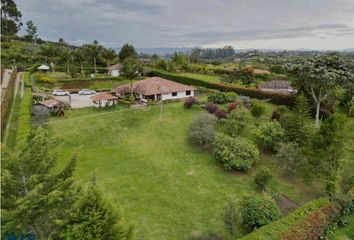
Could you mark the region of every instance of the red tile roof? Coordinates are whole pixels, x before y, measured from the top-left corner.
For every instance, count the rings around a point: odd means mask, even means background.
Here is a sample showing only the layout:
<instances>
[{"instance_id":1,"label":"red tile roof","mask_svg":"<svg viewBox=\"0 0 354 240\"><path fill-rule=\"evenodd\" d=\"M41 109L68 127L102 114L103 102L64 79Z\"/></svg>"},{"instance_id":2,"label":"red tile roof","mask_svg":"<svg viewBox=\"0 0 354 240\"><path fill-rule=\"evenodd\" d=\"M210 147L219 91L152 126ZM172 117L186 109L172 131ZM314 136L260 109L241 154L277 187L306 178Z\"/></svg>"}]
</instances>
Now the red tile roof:
<instances>
[{"instance_id":1,"label":"red tile roof","mask_svg":"<svg viewBox=\"0 0 354 240\"><path fill-rule=\"evenodd\" d=\"M178 83L165 79L158 77L152 77L137 82L133 84L133 92L140 93L144 95L150 95L161 94L176 92L195 90L195 88L190 86ZM115 92L120 94L124 93L128 93L131 91L130 86L129 84L115 88L114 91Z\"/></svg>"},{"instance_id":2,"label":"red tile roof","mask_svg":"<svg viewBox=\"0 0 354 240\"><path fill-rule=\"evenodd\" d=\"M52 108L59 105L60 103L60 102L54 99L47 99L49 100L45 100L43 101L38 103L38 104L43 105L49 108Z\"/></svg>"},{"instance_id":3,"label":"red tile roof","mask_svg":"<svg viewBox=\"0 0 354 240\"><path fill-rule=\"evenodd\" d=\"M118 98L110 94L102 92L103 93L99 93L93 96L91 96L91 99L94 101L112 100L117 100Z\"/></svg>"}]
</instances>

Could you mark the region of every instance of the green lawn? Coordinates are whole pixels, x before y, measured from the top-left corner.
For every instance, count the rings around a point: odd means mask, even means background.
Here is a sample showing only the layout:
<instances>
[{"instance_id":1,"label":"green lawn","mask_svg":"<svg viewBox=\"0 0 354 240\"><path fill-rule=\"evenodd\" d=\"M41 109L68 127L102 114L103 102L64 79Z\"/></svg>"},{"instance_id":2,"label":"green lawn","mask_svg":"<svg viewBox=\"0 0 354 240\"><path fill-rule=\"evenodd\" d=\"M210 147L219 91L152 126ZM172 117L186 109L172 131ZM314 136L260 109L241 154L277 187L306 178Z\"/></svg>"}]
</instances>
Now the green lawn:
<instances>
[{"instance_id":1,"label":"green lawn","mask_svg":"<svg viewBox=\"0 0 354 240\"><path fill-rule=\"evenodd\" d=\"M73 151L77 150L79 154L77 170L75 174L76 179L83 184L87 184L92 174L96 173L98 184L105 195L114 205L120 206L128 220L134 223L137 231L138 239L187 239L191 234L209 232L223 233L223 229L220 214L228 198L233 194L239 201L245 194L255 194L255 187L252 176L253 172L246 174L224 171L220 164L213 159L211 153L203 151L191 146L188 141L188 130L190 123L202 109L198 106L186 110L180 102L163 105L163 119L160 123L160 110L158 106L150 106L146 109L132 110L122 107L107 112L89 108L80 110L69 111L64 119L52 118L47 126L52 136L57 137L61 142L58 168L62 168L68 161ZM271 184L272 190L285 194L301 204L317 196L312 186L297 182L287 181L276 175ZM262 156L259 164L271 166L277 174L276 161L269 156ZM274 107L269 104L267 108L268 117ZM238 237L244 232L239 228Z\"/></svg>"},{"instance_id":2,"label":"green lawn","mask_svg":"<svg viewBox=\"0 0 354 240\"><path fill-rule=\"evenodd\" d=\"M194 73L190 73L184 72L182 73L168 72L168 74L177 76L181 76L188 77L204 81L212 83L221 83L220 76L212 75L202 74Z\"/></svg>"}]
</instances>

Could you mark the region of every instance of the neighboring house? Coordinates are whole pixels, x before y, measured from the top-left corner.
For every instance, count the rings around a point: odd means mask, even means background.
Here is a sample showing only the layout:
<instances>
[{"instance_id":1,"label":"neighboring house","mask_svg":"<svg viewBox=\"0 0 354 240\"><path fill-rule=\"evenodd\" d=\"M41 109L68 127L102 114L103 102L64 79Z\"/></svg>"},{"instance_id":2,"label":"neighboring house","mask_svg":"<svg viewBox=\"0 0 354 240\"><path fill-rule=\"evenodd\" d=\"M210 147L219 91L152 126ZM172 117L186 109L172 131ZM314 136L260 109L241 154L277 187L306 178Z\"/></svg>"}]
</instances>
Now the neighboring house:
<instances>
[{"instance_id":1,"label":"neighboring house","mask_svg":"<svg viewBox=\"0 0 354 240\"><path fill-rule=\"evenodd\" d=\"M110 75L114 77L116 77L120 76L121 72L121 70L123 66L120 62L119 64L112 65L108 70Z\"/></svg>"},{"instance_id":2,"label":"neighboring house","mask_svg":"<svg viewBox=\"0 0 354 240\"><path fill-rule=\"evenodd\" d=\"M263 91L273 92L286 93L295 93L298 91L292 87L289 81L281 80L272 80L262 84L258 85L258 89L262 90Z\"/></svg>"},{"instance_id":3,"label":"neighboring house","mask_svg":"<svg viewBox=\"0 0 354 240\"><path fill-rule=\"evenodd\" d=\"M90 97L95 105L95 106L101 108L99 107L111 106L117 103L118 99L117 97L107 93L103 92Z\"/></svg>"},{"instance_id":4,"label":"neighboring house","mask_svg":"<svg viewBox=\"0 0 354 240\"><path fill-rule=\"evenodd\" d=\"M33 105L32 110L32 111L35 115L44 116L48 116L53 112L60 106L61 102L57 100L53 99L49 99L37 103Z\"/></svg>"},{"instance_id":5,"label":"neighboring house","mask_svg":"<svg viewBox=\"0 0 354 240\"><path fill-rule=\"evenodd\" d=\"M182 99L190 97L194 97L195 92L195 88L190 86L178 83L165 79L158 77L152 77L137 82L133 84L132 89L129 84L118 87L114 90L117 96L130 94L132 91L137 99L144 100L150 99L151 100L171 100Z\"/></svg>"}]
</instances>

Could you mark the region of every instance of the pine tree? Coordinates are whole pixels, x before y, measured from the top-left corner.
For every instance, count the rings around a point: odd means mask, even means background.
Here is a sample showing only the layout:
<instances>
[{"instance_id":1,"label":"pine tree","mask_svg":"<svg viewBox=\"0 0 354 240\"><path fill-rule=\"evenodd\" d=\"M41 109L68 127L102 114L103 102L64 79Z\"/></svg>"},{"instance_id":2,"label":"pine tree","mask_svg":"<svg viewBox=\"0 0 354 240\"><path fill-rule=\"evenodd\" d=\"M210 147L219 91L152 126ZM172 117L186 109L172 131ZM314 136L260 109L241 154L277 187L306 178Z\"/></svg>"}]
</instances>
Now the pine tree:
<instances>
[{"instance_id":1,"label":"pine tree","mask_svg":"<svg viewBox=\"0 0 354 240\"><path fill-rule=\"evenodd\" d=\"M29 234L30 232L40 239L46 239L58 235L74 201L77 191L73 186L72 176L76 165L76 157L74 156L66 167L58 174L52 174L52 170L56 162L57 158L56 151L53 150L54 142L49 139L47 131L41 128L35 128L30 131L23 149L19 152L5 154L3 161L2 186L3 184L2 195L2 232L5 234L12 232Z\"/></svg>"},{"instance_id":2,"label":"pine tree","mask_svg":"<svg viewBox=\"0 0 354 240\"><path fill-rule=\"evenodd\" d=\"M69 218L69 220L66 224L66 228L62 236L65 239L110 239L114 240L127 239L132 239L133 230L131 226L126 226L122 221L119 210L117 211L107 202L102 198L96 186L95 179L93 179L87 191L83 193L74 206Z\"/></svg>"},{"instance_id":3,"label":"pine tree","mask_svg":"<svg viewBox=\"0 0 354 240\"><path fill-rule=\"evenodd\" d=\"M301 94L295 99L295 105L292 112L285 115L285 119L281 120L282 122L282 126L287 130L286 134L289 141L296 142L299 146L303 146L308 140L311 134L310 119L310 108L309 103L305 95Z\"/></svg>"}]
</instances>

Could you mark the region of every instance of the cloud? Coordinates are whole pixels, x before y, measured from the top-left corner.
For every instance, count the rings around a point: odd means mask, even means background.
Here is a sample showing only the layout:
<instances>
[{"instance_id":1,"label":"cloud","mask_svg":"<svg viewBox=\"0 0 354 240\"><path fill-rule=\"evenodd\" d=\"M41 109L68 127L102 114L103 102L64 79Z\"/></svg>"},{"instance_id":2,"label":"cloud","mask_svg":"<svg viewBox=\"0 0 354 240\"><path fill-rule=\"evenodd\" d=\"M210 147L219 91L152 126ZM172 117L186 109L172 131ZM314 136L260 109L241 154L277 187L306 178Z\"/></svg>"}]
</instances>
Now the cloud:
<instances>
[{"instance_id":1,"label":"cloud","mask_svg":"<svg viewBox=\"0 0 354 240\"><path fill-rule=\"evenodd\" d=\"M209 45L221 44L234 41L246 41L280 39L290 39L306 37L315 39L320 38L338 36L354 37L354 21L353 16L354 2L350 0L341 0L337 1L327 0L300 0L294 1L272 0L205 0L201 1L195 0L65 0L58 1L43 0L16 0L17 4L22 12L25 21L31 18L38 26L40 36L47 39L56 40L61 37L70 42L77 42L77 38L84 42L91 42L95 39L108 46L120 46L127 41L139 47L175 47Z\"/></svg>"}]
</instances>

